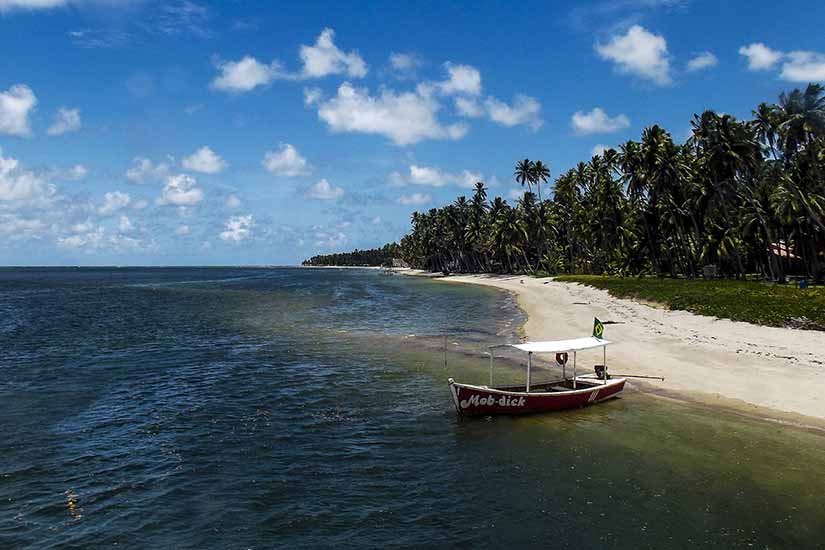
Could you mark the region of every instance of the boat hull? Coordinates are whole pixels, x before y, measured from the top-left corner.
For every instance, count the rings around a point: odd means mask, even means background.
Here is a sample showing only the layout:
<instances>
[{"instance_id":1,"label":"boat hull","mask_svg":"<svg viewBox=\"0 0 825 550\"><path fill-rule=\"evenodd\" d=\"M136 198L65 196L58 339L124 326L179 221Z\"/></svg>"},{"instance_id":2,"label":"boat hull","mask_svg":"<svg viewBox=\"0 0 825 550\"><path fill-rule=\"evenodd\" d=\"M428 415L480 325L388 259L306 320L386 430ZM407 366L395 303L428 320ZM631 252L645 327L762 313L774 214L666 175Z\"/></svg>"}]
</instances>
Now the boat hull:
<instances>
[{"instance_id":1,"label":"boat hull","mask_svg":"<svg viewBox=\"0 0 825 550\"><path fill-rule=\"evenodd\" d=\"M565 410L582 407L609 399L616 396L623 391L626 380L622 378L595 383L581 381L582 388L567 391L549 392L517 392L457 383L450 378L449 385L458 414L473 416L484 415L515 415Z\"/></svg>"}]
</instances>

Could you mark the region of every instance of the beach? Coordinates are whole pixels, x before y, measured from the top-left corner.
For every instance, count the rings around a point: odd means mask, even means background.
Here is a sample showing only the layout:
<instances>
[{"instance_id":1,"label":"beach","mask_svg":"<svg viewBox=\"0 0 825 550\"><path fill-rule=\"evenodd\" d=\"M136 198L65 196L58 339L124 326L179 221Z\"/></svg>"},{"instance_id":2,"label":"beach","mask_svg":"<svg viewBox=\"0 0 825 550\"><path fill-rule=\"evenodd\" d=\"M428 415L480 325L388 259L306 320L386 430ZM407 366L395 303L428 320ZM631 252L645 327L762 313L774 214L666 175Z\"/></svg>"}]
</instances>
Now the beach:
<instances>
[{"instance_id":1,"label":"beach","mask_svg":"<svg viewBox=\"0 0 825 550\"><path fill-rule=\"evenodd\" d=\"M452 275L439 280L451 283L463 283L490 286L514 293L528 318L524 326L525 337L529 340L564 339L591 335L594 316L605 323L605 337L614 343L608 347L608 366L613 373L665 377L664 381L629 380L633 387L663 396L734 409L754 416L817 427L825 427L825 404L821 396L825 389L825 332L768 327L698 315L683 311L672 311L650 304L612 297L605 291L578 284L554 282L552 278L535 278L526 276ZM600 362L601 358L582 355L582 363L588 372L592 363Z\"/></svg>"}]
</instances>

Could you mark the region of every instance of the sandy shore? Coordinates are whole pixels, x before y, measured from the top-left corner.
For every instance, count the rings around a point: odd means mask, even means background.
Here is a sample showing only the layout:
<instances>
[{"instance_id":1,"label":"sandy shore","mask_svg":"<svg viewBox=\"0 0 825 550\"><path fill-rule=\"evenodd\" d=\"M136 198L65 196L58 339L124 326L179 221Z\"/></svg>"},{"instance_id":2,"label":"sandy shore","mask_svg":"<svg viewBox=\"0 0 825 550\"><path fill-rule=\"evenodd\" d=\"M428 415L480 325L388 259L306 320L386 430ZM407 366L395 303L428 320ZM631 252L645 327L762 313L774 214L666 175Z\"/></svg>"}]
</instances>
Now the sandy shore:
<instances>
[{"instance_id":1,"label":"sandy shore","mask_svg":"<svg viewBox=\"0 0 825 550\"><path fill-rule=\"evenodd\" d=\"M671 311L629 300L613 298L605 291L576 284L554 282L550 277L541 279L512 276L470 275L444 277L442 281L485 285L515 292L520 306L529 316L524 329L529 340L563 339L590 335L594 316L605 322L616 322L605 326L606 339L616 342L608 348L608 364L611 372L666 377L664 382L647 383L633 380L633 386L667 396L736 408L754 415L805 423L802 415L819 427L825 423L825 332L766 327L697 315L682 311ZM597 362L602 357L589 358L584 351L580 357L584 365Z\"/></svg>"}]
</instances>

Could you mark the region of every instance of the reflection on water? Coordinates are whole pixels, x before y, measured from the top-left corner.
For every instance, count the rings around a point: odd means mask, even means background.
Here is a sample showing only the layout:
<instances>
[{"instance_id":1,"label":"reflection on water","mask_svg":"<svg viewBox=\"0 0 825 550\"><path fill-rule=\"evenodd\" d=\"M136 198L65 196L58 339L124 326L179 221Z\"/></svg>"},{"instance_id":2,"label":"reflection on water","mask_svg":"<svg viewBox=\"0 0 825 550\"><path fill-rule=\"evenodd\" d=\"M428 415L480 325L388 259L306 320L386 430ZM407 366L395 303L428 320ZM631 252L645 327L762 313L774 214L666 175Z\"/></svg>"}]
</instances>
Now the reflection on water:
<instances>
[{"instance_id":1,"label":"reflection on water","mask_svg":"<svg viewBox=\"0 0 825 550\"><path fill-rule=\"evenodd\" d=\"M819 435L632 393L595 407L542 416L469 420L456 417L446 384L446 377L486 384L489 362L483 353L490 342L514 341L521 318L509 296L483 289L355 270L213 269L46 270L0 270L0 310L15 320L0 331L0 535L7 548L172 547L214 548L444 546L568 548L816 548L824 538L825 444ZM522 381L523 364L497 360L496 382Z\"/></svg>"}]
</instances>

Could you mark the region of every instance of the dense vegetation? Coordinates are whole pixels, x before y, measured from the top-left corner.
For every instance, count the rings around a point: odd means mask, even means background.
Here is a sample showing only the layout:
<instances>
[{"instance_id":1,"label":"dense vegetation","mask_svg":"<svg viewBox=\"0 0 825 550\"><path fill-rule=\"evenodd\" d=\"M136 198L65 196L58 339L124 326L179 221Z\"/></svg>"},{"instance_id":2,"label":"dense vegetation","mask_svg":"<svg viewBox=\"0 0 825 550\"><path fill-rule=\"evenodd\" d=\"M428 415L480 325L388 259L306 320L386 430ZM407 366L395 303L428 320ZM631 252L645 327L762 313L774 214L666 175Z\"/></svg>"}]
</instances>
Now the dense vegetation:
<instances>
[{"instance_id":1,"label":"dense vegetation","mask_svg":"<svg viewBox=\"0 0 825 550\"><path fill-rule=\"evenodd\" d=\"M660 303L672 309L687 310L695 313L771 326L790 326L801 328L825 330L825 288L801 290L791 285L771 285L747 281L690 280L666 278L636 278L586 275L564 275L555 279L564 282L576 282L606 290L612 295L622 298L638 299Z\"/></svg>"},{"instance_id":2,"label":"dense vegetation","mask_svg":"<svg viewBox=\"0 0 825 550\"><path fill-rule=\"evenodd\" d=\"M380 248L363 250L356 250L352 252L344 253L338 253L326 255L316 255L307 260L303 261L301 265L310 266L391 266L393 258L398 258L399 254L398 245L394 243L389 243Z\"/></svg>"},{"instance_id":3,"label":"dense vegetation","mask_svg":"<svg viewBox=\"0 0 825 550\"><path fill-rule=\"evenodd\" d=\"M773 281L783 281L788 274L805 275L821 281L825 274L825 101L822 86L813 84L780 96L778 104L760 104L750 120L741 121L729 115L708 111L693 117L691 137L681 146L661 126L646 127L639 141L629 141L563 173L555 180L551 196L542 199L542 184L547 184L551 173L546 165L526 159L516 164L515 177L527 190L512 206L500 197L488 201L486 187L479 181L472 198L460 197L448 206L412 214L412 230L400 243L399 254L411 267L444 272L534 272L592 274L701 276L704 266L714 265L721 276L740 279L752 273Z\"/></svg>"}]
</instances>

